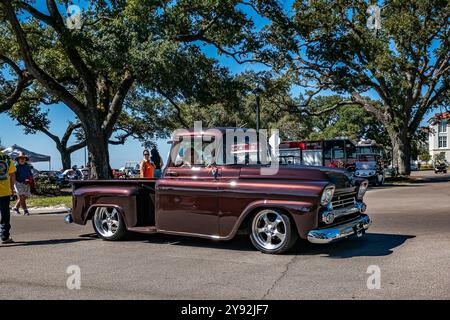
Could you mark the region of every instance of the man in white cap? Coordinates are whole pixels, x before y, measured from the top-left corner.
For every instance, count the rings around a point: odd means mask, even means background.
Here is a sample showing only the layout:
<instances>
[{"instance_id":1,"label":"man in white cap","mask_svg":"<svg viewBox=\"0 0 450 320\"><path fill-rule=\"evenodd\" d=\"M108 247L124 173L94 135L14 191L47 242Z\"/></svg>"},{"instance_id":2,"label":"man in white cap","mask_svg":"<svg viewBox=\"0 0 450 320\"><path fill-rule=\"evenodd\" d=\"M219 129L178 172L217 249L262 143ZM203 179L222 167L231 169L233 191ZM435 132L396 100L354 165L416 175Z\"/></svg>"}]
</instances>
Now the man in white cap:
<instances>
[{"instance_id":1,"label":"man in white cap","mask_svg":"<svg viewBox=\"0 0 450 320\"><path fill-rule=\"evenodd\" d=\"M12 243L14 241L10 237L10 198L15 192L14 188L16 167L15 167L14 163L10 157L0 152L0 235L2 244Z\"/></svg>"}]
</instances>

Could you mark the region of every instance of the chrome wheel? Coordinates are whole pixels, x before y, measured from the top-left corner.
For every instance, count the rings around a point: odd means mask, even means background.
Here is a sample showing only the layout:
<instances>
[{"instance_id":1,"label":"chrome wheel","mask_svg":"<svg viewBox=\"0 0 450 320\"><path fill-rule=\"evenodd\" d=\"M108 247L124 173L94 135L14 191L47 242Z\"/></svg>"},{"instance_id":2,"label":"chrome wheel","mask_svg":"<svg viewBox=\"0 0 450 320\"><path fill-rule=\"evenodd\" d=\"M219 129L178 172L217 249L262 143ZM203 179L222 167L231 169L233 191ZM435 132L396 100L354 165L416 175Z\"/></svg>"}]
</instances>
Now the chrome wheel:
<instances>
[{"instance_id":1,"label":"chrome wheel","mask_svg":"<svg viewBox=\"0 0 450 320\"><path fill-rule=\"evenodd\" d=\"M280 213L276 211L272 210L263 210L256 215L253 220L252 225L252 232L253 238L258 245L267 250L277 250L285 244L287 235L287 227L285 221Z\"/></svg>"},{"instance_id":2,"label":"chrome wheel","mask_svg":"<svg viewBox=\"0 0 450 320\"><path fill-rule=\"evenodd\" d=\"M114 237L118 233L120 226L121 228L121 223L120 214L116 208L101 207L96 209L93 219L94 227L97 233L102 237L108 239Z\"/></svg>"}]
</instances>

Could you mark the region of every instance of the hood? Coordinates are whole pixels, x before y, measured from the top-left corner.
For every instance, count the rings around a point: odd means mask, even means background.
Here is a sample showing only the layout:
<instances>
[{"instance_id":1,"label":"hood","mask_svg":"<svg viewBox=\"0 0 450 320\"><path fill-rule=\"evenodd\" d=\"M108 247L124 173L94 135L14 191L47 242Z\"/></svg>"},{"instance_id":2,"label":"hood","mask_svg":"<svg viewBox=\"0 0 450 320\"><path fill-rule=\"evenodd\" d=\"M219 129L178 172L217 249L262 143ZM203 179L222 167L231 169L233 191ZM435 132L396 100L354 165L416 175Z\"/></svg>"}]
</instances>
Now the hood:
<instances>
[{"instance_id":1,"label":"hood","mask_svg":"<svg viewBox=\"0 0 450 320\"><path fill-rule=\"evenodd\" d=\"M327 181L333 184L338 188L348 188L354 186L355 182L352 175L345 170L327 167L306 166L300 165L291 165L287 166L280 166L277 174L273 176L260 174L260 167L245 167L241 168L240 175L240 179L269 179L292 180L323 181Z\"/></svg>"}]
</instances>

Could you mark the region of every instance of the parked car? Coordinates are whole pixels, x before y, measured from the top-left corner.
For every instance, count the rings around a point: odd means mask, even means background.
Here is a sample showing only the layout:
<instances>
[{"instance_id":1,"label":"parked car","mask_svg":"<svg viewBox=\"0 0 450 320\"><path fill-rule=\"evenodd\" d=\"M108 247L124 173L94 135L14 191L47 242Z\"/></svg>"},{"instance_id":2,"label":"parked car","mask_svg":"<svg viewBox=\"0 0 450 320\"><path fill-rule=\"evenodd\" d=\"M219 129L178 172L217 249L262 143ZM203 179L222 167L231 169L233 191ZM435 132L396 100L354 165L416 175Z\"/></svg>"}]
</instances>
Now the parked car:
<instances>
[{"instance_id":1,"label":"parked car","mask_svg":"<svg viewBox=\"0 0 450 320\"><path fill-rule=\"evenodd\" d=\"M216 240L229 240L241 233L247 233L254 247L265 253L278 254L289 250L300 237L314 243L327 243L352 236L362 236L372 223L369 216L365 214L366 206L363 200L368 184L366 179L358 178L342 169L297 165L280 165L276 175L262 175L260 171L268 165L235 161L230 164L224 151L212 152L208 149L210 141L226 140L224 128L202 133L203 143L192 144L193 137L199 134L192 131L180 132L173 137L170 159L162 177L158 179L111 180L99 181L75 181L73 189L74 205L72 213L65 217L66 222L84 225L92 219L93 228L100 238L113 241L121 239L129 232L152 234L159 233L206 238ZM204 154L209 150L209 156L197 157ZM192 155L191 160L186 160L186 155Z\"/></svg>"},{"instance_id":2,"label":"parked car","mask_svg":"<svg viewBox=\"0 0 450 320\"><path fill-rule=\"evenodd\" d=\"M86 168L81 168L83 169L79 169L77 170L81 171L82 179L85 180L89 179L90 170Z\"/></svg>"},{"instance_id":3,"label":"parked car","mask_svg":"<svg viewBox=\"0 0 450 320\"><path fill-rule=\"evenodd\" d=\"M384 184L385 179L385 175L384 164L382 157L377 154L359 154L355 163L356 167L355 176L362 178L368 179L369 183L380 186Z\"/></svg>"},{"instance_id":4,"label":"parked car","mask_svg":"<svg viewBox=\"0 0 450 320\"><path fill-rule=\"evenodd\" d=\"M89 178L89 170L87 169L67 169L61 174L70 181L75 180L85 180Z\"/></svg>"},{"instance_id":5,"label":"parked car","mask_svg":"<svg viewBox=\"0 0 450 320\"><path fill-rule=\"evenodd\" d=\"M124 166L126 167L122 167L118 170L124 174L124 178L139 178L140 176L140 170L134 166Z\"/></svg>"},{"instance_id":6,"label":"parked car","mask_svg":"<svg viewBox=\"0 0 450 320\"><path fill-rule=\"evenodd\" d=\"M124 179L125 177L125 173L121 171L118 169L113 169L113 178L116 179Z\"/></svg>"},{"instance_id":7,"label":"parked car","mask_svg":"<svg viewBox=\"0 0 450 320\"><path fill-rule=\"evenodd\" d=\"M448 166L446 162L444 161L436 161L434 164L434 170L435 174L442 173L447 173L447 168Z\"/></svg>"},{"instance_id":8,"label":"parked car","mask_svg":"<svg viewBox=\"0 0 450 320\"><path fill-rule=\"evenodd\" d=\"M38 180L41 179L47 179L52 182L56 183L62 186L67 185L68 183L68 179L59 171L47 171L43 170L45 171L37 171L37 172L33 174L33 177Z\"/></svg>"}]
</instances>

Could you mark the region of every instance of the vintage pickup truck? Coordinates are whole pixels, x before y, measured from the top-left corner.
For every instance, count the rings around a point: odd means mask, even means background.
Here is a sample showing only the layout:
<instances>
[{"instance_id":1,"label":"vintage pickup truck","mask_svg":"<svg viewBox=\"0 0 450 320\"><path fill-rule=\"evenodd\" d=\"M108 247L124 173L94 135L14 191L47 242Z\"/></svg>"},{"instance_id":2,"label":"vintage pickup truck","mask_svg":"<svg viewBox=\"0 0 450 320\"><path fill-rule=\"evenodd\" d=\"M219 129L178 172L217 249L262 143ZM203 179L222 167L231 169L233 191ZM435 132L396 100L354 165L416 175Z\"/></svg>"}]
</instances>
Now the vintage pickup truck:
<instances>
[{"instance_id":1,"label":"vintage pickup truck","mask_svg":"<svg viewBox=\"0 0 450 320\"><path fill-rule=\"evenodd\" d=\"M314 243L327 243L351 236L362 236L371 224L371 220L364 212L367 208L362 200L368 185L367 180L354 177L343 170L326 167L290 166L280 165L275 175L262 175L260 169L266 165L258 163L253 164L236 157L233 163L224 162L226 152L212 152L200 161L188 161L184 159L187 154L195 158L203 151L204 145L192 142L193 130L174 135L168 163L160 179L107 180L103 181L75 181L73 189L73 211L65 217L66 222L84 225L91 219L95 231L100 238L107 240L120 240L130 232L153 234L159 233L207 238L215 240L230 240L237 234L247 233L254 246L262 252L276 254L289 250L296 242L299 237ZM218 129L211 133L202 133L207 141L225 139L225 129Z\"/></svg>"}]
</instances>

